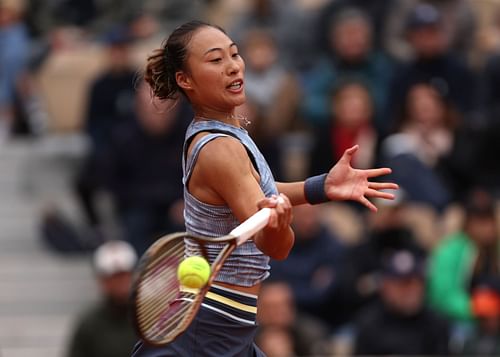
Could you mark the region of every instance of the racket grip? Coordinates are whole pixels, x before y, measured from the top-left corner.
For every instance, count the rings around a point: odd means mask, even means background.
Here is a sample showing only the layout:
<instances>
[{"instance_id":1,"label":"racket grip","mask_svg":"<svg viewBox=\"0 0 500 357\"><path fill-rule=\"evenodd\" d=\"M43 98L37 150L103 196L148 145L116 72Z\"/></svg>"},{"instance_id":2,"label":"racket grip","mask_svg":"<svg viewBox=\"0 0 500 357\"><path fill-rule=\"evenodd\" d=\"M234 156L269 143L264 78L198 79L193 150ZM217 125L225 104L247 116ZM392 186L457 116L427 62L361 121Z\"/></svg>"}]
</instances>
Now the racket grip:
<instances>
[{"instance_id":1,"label":"racket grip","mask_svg":"<svg viewBox=\"0 0 500 357\"><path fill-rule=\"evenodd\" d=\"M268 224L271 213L271 208L263 208L250 217L230 232L230 235L237 237L236 240L237 245L240 245L246 241L262 229Z\"/></svg>"},{"instance_id":2,"label":"racket grip","mask_svg":"<svg viewBox=\"0 0 500 357\"><path fill-rule=\"evenodd\" d=\"M250 238L255 234L265 227L268 223L270 218L271 212L271 208L263 208L257 212L242 223L231 231L230 234L236 237L236 244L240 245ZM278 197L278 204L285 202L282 197Z\"/></svg>"}]
</instances>

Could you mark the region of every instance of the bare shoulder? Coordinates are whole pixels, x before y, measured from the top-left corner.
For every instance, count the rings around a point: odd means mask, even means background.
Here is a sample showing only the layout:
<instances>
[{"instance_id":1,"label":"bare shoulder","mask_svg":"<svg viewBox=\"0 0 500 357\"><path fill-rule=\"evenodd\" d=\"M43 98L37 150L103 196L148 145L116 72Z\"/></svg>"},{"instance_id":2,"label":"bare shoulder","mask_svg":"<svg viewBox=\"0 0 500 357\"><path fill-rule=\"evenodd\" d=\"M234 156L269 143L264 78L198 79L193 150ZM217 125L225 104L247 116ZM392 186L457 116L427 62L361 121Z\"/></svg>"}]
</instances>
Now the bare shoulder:
<instances>
[{"instance_id":1,"label":"bare shoulder","mask_svg":"<svg viewBox=\"0 0 500 357\"><path fill-rule=\"evenodd\" d=\"M243 144L237 139L233 137L222 136L214 139L205 144L199 153L189 185L189 190L193 196L202 201L207 203L220 205L225 204L229 205L235 212L239 212L244 203L235 201L238 196L242 201L244 197L252 197L249 202L257 201L254 197L262 194L258 185L258 174L254 171L249 157ZM244 192L244 195L234 195L235 192Z\"/></svg>"},{"instance_id":2,"label":"bare shoulder","mask_svg":"<svg viewBox=\"0 0 500 357\"><path fill-rule=\"evenodd\" d=\"M246 150L243 144L236 138L228 136L222 136L214 139L205 144L202 150L200 151L197 163L200 167L209 169L211 172L221 170L225 171L240 168L244 168L248 169L250 161Z\"/></svg>"}]
</instances>

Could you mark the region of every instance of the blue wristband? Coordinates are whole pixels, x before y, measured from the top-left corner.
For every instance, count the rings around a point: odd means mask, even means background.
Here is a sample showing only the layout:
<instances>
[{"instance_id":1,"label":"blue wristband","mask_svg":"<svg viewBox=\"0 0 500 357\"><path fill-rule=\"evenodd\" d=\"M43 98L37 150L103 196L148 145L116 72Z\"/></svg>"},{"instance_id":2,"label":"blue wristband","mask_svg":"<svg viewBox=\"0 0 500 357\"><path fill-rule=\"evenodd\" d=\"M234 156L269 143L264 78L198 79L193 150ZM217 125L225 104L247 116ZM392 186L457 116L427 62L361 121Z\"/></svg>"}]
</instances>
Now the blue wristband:
<instances>
[{"instance_id":1,"label":"blue wristband","mask_svg":"<svg viewBox=\"0 0 500 357\"><path fill-rule=\"evenodd\" d=\"M314 176L306 179L304 183L304 192L306 201L311 204L317 204L324 203L330 201L327 196L325 190L325 183L327 174L321 174L323 175Z\"/></svg>"}]
</instances>

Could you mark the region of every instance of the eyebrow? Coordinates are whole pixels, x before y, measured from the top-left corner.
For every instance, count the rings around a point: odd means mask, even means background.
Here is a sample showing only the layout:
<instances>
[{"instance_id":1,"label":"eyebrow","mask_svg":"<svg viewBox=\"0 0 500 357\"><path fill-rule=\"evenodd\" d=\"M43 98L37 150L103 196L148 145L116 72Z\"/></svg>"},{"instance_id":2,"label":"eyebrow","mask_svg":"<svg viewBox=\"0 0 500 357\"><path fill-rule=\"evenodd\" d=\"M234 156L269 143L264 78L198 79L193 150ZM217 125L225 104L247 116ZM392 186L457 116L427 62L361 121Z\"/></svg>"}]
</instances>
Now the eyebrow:
<instances>
[{"instance_id":1,"label":"eyebrow","mask_svg":"<svg viewBox=\"0 0 500 357\"><path fill-rule=\"evenodd\" d=\"M204 54L205 55L211 52L218 51L222 51L223 49L218 47L216 48L212 48L206 51ZM235 44L237 43L231 43L228 48L230 48L237 45Z\"/></svg>"}]
</instances>

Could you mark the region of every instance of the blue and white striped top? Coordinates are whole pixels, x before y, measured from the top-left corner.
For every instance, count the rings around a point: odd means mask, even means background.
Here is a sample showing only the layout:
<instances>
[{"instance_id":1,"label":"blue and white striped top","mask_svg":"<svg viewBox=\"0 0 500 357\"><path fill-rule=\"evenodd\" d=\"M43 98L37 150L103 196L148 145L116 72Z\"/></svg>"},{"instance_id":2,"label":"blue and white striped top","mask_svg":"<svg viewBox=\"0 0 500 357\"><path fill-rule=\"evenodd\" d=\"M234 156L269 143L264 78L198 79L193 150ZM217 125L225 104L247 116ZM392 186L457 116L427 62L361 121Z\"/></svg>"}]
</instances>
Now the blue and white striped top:
<instances>
[{"instance_id":1,"label":"blue and white striped top","mask_svg":"<svg viewBox=\"0 0 500 357\"><path fill-rule=\"evenodd\" d=\"M230 136L238 139L245 147L260 176L260 186L265 196L270 196L278 193L272 173L265 159L245 129L213 120L193 121L187 129L183 152L183 177L185 206L184 213L186 228L188 233L210 237L215 237L226 235L240 223L235 217L228 206L220 206L208 204L200 201L188 192L187 185L199 154L204 145L217 138ZM269 275L269 257L265 255L258 249L253 241L251 239L236 249L227 260L214 281L243 286L252 286L266 279ZM213 261L221 249L223 245L214 243L206 245L209 261ZM195 255L199 250L198 244L188 239L186 239L186 256ZM187 156L187 150L192 138L200 132L210 132L196 142L189 156Z\"/></svg>"}]
</instances>

